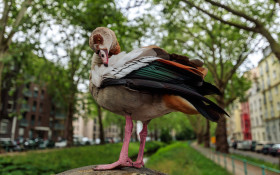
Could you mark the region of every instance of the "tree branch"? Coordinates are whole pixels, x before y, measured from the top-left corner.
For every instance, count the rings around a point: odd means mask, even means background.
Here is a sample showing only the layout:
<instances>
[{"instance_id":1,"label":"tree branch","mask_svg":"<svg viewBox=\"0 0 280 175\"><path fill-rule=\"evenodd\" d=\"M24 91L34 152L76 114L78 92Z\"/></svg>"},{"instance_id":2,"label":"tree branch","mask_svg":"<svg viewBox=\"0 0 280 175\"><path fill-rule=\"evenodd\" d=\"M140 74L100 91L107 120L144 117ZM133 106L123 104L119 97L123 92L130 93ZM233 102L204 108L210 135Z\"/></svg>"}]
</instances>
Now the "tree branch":
<instances>
[{"instance_id":1,"label":"tree branch","mask_svg":"<svg viewBox=\"0 0 280 175\"><path fill-rule=\"evenodd\" d=\"M256 24L257 26L262 25L259 21L251 17L244 13L233 9L227 6L217 2L210 0L204 0L207 2L213 5L213 6L220 7L228 11L228 12L232 12L231 13L240 17L242 17L249 21L250 21Z\"/></svg>"},{"instance_id":2,"label":"tree branch","mask_svg":"<svg viewBox=\"0 0 280 175\"><path fill-rule=\"evenodd\" d=\"M8 17L9 12L12 5L12 2L9 3L11 3L9 6L8 1L5 1L4 5L4 9L1 20L0 21L0 28L1 26L0 35L0 43L1 45L4 40L4 35L6 28Z\"/></svg>"},{"instance_id":3,"label":"tree branch","mask_svg":"<svg viewBox=\"0 0 280 175\"><path fill-rule=\"evenodd\" d=\"M16 33L17 29L17 28L21 22L23 18L28 6L31 4L32 0L26 0L22 3L21 8L18 14L14 23L11 31L7 38L7 41L6 42L8 46L11 42L11 40L14 34Z\"/></svg>"},{"instance_id":4,"label":"tree branch","mask_svg":"<svg viewBox=\"0 0 280 175\"><path fill-rule=\"evenodd\" d=\"M188 0L182 0L186 3L191 6L196 8L198 10L206 14L212 18L217 20L225 24L227 24L231 26L232 26L245 30L253 32L256 32L256 29L251 27L249 27L245 25L240 24L228 21L225 20L220 17L217 16L211 13L210 13L196 5Z\"/></svg>"}]
</instances>

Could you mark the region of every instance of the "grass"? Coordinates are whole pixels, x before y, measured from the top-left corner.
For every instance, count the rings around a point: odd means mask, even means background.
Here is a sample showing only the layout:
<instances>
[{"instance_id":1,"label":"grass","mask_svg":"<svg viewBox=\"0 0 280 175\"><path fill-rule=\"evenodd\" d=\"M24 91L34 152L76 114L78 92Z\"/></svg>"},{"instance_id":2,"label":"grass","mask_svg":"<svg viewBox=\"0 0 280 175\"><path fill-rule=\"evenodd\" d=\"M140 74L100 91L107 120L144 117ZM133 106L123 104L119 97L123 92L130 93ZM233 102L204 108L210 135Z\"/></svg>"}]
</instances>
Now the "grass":
<instances>
[{"instance_id":1,"label":"grass","mask_svg":"<svg viewBox=\"0 0 280 175\"><path fill-rule=\"evenodd\" d=\"M154 154L150 158L146 164L146 167L153 169L172 175L190 174L195 175L224 175L231 174L223 168L217 165L212 161L201 154L194 149L189 146L186 142L178 142L162 148L161 148Z\"/></svg>"},{"instance_id":2,"label":"grass","mask_svg":"<svg viewBox=\"0 0 280 175\"><path fill-rule=\"evenodd\" d=\"M116 144L97 145L91 146L77 147L69 148L54 150L47 152L28 152L24 155L12 156L0 156L0 175L48 175L58 173L67 170L79 167L96 164L100 164L113 163L118 159L122 144L121 142ZM159 142L147 142L145 152L149 152L157 150L160 147L165 145ZM129 149L129 156L133 157L137 156L139 147L139 143L131 143Z\"/></svg>"},{"instance_id":3,"label":"grass","mask_svg":"<svg viewBox=\"0 0 280 175\"><path fill-rule=\"evenodd\" d=\"M260 165L258 166L265 165L267 167L275 169L280 170L279 165L277 164L275 164L268 162L265 161L260 159L254 158L250 156L245 156L237 154L231 154L231 155L240 159L246 159L247 161Z\"/></svg>"}]
</instances>

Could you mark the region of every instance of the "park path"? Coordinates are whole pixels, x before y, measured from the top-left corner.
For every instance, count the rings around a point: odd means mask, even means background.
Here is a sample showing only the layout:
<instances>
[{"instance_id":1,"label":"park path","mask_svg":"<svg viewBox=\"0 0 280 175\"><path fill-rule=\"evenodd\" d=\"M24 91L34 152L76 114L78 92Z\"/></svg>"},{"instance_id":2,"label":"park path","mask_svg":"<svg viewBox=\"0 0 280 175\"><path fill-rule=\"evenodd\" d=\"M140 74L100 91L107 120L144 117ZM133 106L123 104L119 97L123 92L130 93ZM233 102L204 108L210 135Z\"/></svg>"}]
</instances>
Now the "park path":
<instances>
[{"instance_id":1,"label":"park path","mask_svg":"<svg viewBox=\"0 0 280 175\"><path fill-rule=\"evenodd\" d=\"M234 159L228 156L224 156L223 154L218 154L212 151L210 150L212 149L202 147L198 145L196 144L198 143L192 143L191 146L202 154L207 157L213 161L217 164L225 168L229 172L233 174L240 175L279 175L279 173L273 172L266 169L264 170L260 167L255 166L247 163L244 165L244 162L240 160Z\"/></svg>"}]
</instances>

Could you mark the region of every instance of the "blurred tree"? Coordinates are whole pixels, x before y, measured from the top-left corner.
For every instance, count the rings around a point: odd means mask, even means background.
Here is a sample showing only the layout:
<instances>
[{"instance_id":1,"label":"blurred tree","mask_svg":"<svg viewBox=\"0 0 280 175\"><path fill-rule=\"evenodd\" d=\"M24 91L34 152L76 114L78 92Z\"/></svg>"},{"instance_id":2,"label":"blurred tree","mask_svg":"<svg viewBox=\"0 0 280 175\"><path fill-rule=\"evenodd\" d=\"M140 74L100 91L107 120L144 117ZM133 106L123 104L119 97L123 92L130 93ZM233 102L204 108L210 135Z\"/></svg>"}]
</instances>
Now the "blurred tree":
<instances>
[{"instance_id":1,"label":"blurred tree","mask_svg":"<svg viewBox=\"0 0 280 175\"><path fill-rule=\"evenodd\" d=\"M166 129L162 129L161 131L160 138L161 141L166 143L170 143L172 140L172 136L170 134L170 130Z\"/></svg>"},{"instance_id":2,"label":"blurred tree","mask_svg":"<svg viewBox=\"0 0 280 175\"><path fill-rule=\"evenodd\" d=\"M201 0L197 1L189 0L183 0L181 1L187 4L192 8L193 7L214 19L228 25L233 26L242 31L247 31L259 34L263 36L268 41L273 52L277 57L280 61L280 44L279 40L280 34L279 26L280 8L280 1L276 0L271 0L264 2L260 0L251 0L243 1L245 0L219 2L212 0Z\"/></svg>"},{"instance_id":3,"label":"blurred tree","mask_svg":"<svg viewBox=\"0 0 280 175\"><path fill-rule=\"evenodd\" d=\"M185 5L177 1L177 3L167 1L161 2L164 6L163 12L166 18L166 23L163 24L163 28L168 32L167 36L162 39L162 47L170 52L183 53L181 54L187 53L192 58L199 58L203 60L205 65L209 70L210 74L206 78L206 82L209 76L211 81L220 89L222 96L213 96L218 105L225 108L238 97L243 96L244 92L250 87L250 83L246 78L242 77L240 72L237 71L245 61L248 55L258 48L255 46L249 47L251 42L259 43L254 40L254 34L245 31L241 31L231 26L225 25L202 14L198 11L194 9L186 10ZM217 151L228 153L228 149L226 129L226 120L223 115L218 122L218 125L216 131L216 147Z\"/></svg>"},{"instance_id":4,"label":"blurred tree","mask_svg":"<svg viewBox=\"0 0 280 175\"><path fill-rule=\"evenodd\" d=\"M187 128L185 128L181 131L177 133L176 134L176 140L191 140L195 139L195 136L196 138L194 131L192 129L185 127Z\"/></svg>"},{"instance_id":5,"label":"blurred tree","mask_svg":"<svg viewBox=\"0 0 280 175\"><path fill-rule=\"evenodd\" d=\"M54 59L57 65L61 65L66 73L65 78L57 77L53 77L60 74L59 72L55 72L52 76L55 82L60 82L61 86L53 86L53 88L57 88L62 91L61 96L63 96L65 105L67 109L67 119L65 135L69 144L72 145L73 135L73 128L72 124L73 116L75 112L76 96L79 91L78 89L78 85L84 84L84 91L88 85L88 80L91 60L91 56L93 53L89 48L88 43L88 39L91 33L91 31L100 26L110 27L116 34L122 47L127 50L131 49L133 44L136 43L144 33L143 27L135 26L132 25L116 6L115 2L112 0L106 1L97 1L87 0L83 1L76 0L72 1L59 1L54 5L61 10L57 11L49 12L58 28L60 39L54 38L50 38L50 41L55 44L55 48L50 53L55 59ZM99 120L101 141L103 144L104 140L104 132L102 118L104 119L101 108L97 105L97 115Z\"/></svg>"},{"instance_id":6,"label":"blurred tree","mask_svg":"<svg viewBox=\"0 0 280 175\"><path fill-rule=\"evenodd\" d=\"M0 16L1 16L0 23L0 95L1 97L2 79L3 78L2 74L4 67L9 61L13 61L13 59L9 59L11 52L15 53L11 46L12 43L18 43L18 42L22 45L29 45L33 47L21 47L14 49L19 51L19 48L31 49L38 48L38 37L35 36L34 33L39 33L40 26L42 28L42 23L47 20L44 15L47 4L49 5L49 10L55 10L51 8L51 4L49 4L45 1L41 0L35 1L30 0L16 1L9 0L5 0L0 2L1 9ZM34 34L27 38L27 33L31 33ZM20 50L19 54L22 52L28 50ZM17 35L17 39L13 39L15 35ZM1 100L0 103L1 106Z\"/></svg>"}]
</instances>

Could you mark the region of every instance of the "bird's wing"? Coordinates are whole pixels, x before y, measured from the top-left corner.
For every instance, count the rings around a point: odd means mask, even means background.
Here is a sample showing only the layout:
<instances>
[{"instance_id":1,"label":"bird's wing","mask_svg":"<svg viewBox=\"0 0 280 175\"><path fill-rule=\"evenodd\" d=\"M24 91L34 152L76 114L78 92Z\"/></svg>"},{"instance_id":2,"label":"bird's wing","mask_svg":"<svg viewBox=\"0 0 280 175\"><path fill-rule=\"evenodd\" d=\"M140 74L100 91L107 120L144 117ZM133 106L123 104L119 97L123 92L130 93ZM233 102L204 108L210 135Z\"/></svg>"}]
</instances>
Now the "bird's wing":
<instances>
[{"instance_id":1,"label":"bird's wing","mask_svg":"<svg viewBox=\"0 0 280 175\"><path fill-rule=\"evenodd\" d=\"M222 109L210 100L203 96L205 95L212 94L220 94L219 90L214 86L208 83L203 80L204 75L202 71L197 68L189 66L163 59L158 59L151 62L147 65L131 72L125 76L120 79L114 79L110 78L106 79L102 82L101 88L103 87L115 85L124 85L132 89L143 91L148 91L154 93L159 93L173 95L182 97L192 104L196 109L199 112L205 117L213 121L217 121L221 115L228 114ZM169 103L173 99L166 98Z\"/></svg>"}]
</instances>

